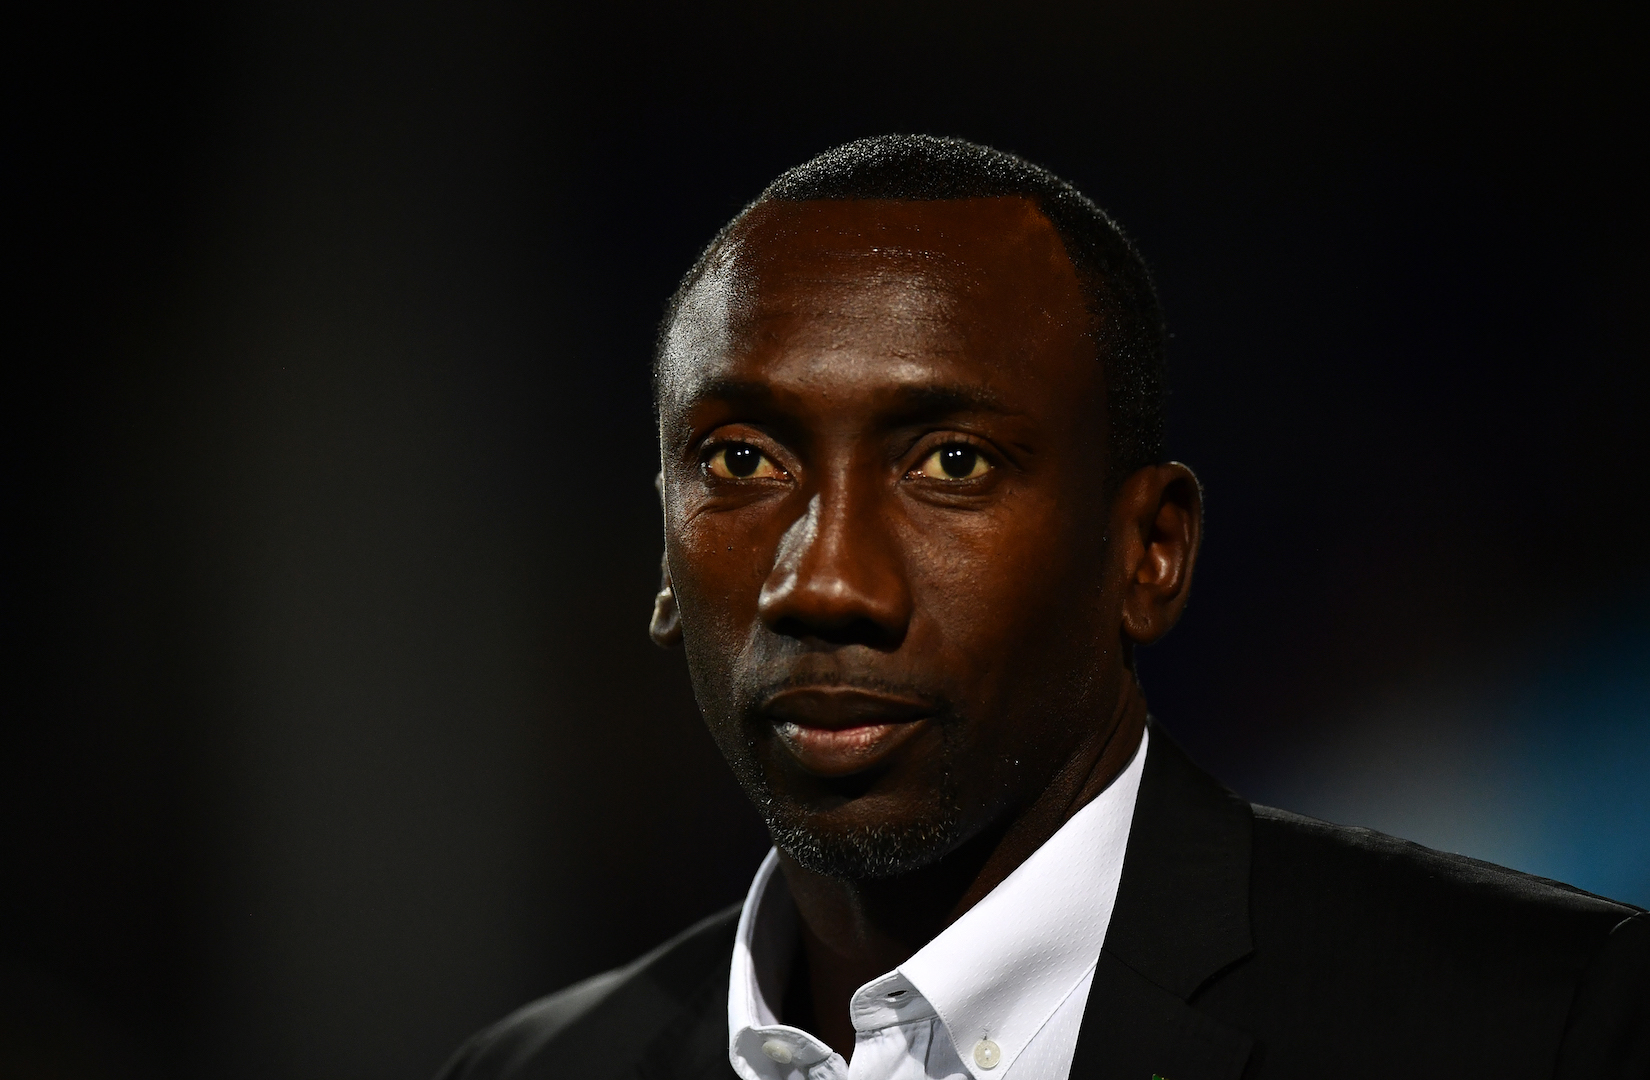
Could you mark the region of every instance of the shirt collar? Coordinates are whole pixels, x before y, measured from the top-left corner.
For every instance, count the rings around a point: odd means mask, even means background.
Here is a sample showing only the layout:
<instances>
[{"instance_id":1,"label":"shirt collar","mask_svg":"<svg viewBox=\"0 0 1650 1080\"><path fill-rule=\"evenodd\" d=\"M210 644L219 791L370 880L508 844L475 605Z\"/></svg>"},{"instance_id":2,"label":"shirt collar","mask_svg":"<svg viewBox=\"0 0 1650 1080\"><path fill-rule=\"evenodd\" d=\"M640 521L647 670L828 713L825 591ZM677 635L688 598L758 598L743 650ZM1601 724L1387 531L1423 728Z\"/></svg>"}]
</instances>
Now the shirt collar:
<instances>
[{"instance_id":1,"label":"shirt collar","mask_svg":"<svg viewBox=\"0 0 1650 1080\"><path fill-rule=\"evenodd\" d=\"M1112 782L982 900L898 968L856 991L852 1006L855 1025L860 1031L937 1014L965 1066L976 1080L1004 1076L1025 1047L1093 968L1103 945L1115 900L1149 737L1145 733L1131 761ZM771 850L755 877L741 913L733 955L729 997L730 1062L743 1080L801 1080L811 1067L836 1055L813 1036L776 1021L798 936L796 908L778 870L777 853ZM977 1067L969 1050L981 1039L992 1039L1002 1056L990 1071Z\"/></svg>"}]
</instances>

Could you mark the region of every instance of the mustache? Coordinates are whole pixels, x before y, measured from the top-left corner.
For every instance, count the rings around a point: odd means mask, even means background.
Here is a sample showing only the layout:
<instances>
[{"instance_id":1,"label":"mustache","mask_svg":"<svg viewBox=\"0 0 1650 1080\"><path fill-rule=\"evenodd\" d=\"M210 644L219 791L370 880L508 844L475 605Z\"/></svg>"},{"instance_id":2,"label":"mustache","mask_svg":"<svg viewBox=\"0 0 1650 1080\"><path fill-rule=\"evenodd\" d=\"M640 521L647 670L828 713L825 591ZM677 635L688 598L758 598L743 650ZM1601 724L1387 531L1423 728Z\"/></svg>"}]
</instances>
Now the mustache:
<instances>
[{"instance_id":1,"label":"mustache","mask_svg":"<svg viewBox=\"0 0 1650 1080\"><path fill-rule=\"evenodd\" d=\"M890 679L860 672L845 672L838 670L793 672L759 683L751 697L758 700L765 699L787 690L817 689L861 690L871 693L893 696L942 699L944 695L937 695L912 681Z\"/></svg>"},{"instance_id":2,"label":"mustache","mask_svg":"<svg viewBox=\"0 0 1650 1080\"><path fill-rule=\"evenodd\" d=\"M749 689L745 711L748 717L771 718L770 711L776 700L803 691L817 690L838 694L858 692L873 697L908 703L913 709L942 721L955 713L954 705L945 694L913 681L885 678L862 672L845 672L837 670L791 672L779 677L760 681Z\"/></svg>"}]
</instances>

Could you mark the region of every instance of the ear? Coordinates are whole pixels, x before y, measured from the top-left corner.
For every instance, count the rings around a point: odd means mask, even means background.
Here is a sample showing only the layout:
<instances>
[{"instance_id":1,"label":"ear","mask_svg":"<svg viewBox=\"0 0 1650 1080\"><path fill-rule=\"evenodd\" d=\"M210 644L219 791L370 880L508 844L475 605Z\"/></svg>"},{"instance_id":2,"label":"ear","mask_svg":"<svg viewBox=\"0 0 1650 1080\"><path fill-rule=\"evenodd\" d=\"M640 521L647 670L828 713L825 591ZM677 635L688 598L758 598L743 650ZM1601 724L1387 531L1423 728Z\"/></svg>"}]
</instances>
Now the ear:
<instances>
[{"instance_id":1,"label":"ear","mask_svg":"<svg viewBox=\"0 0 1650 1080\"><path fill-rule=\"evenodd\" d=\"M653 641L662 648L671 648L681 643L682 635L667 559L661 555L661 583L656 598L648 632ZM654 485L663 505L663 476L662 471L655 478Z\"/></svg>"},{"instance_id":2,"label":"ear","mask_svg":"<svg viewBox=\"0 0 1650 1080\"><path fill-rule=\"evenodd\" d=\"M662 648L670 648L680 644L683 638L667 561L661 557L661 586L656 596L648 633L653 641Z\"/></svg>"},{"instance_id":3,"label":"ear","mask_svg":"<svg viewBox=\"0 0 1650 1080\"><path fill-rule=\"evenodd\" d=\"M1201 539L1202 519L1201 485L1189 468L1177 462L1145 467L1125 479L1115 497L1112 516L1123 578L1122 631L1131 642L1143 645L1160 640L1176 624L1187 603L1193 571Z\"/></svg>"}]
</instances>

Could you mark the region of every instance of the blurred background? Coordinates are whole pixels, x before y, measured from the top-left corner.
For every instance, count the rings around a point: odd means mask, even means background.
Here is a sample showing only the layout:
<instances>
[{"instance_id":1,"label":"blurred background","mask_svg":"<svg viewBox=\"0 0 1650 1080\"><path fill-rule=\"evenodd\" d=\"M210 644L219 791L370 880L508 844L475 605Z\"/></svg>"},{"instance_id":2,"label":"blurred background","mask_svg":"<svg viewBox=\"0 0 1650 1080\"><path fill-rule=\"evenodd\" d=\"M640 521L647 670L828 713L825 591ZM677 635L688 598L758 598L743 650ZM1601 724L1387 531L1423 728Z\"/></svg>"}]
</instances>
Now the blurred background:
<instances>
[{"instance_id":1,"label":"blurred background","mask_svg":"<svg viewBox=\"0 0 1650 1080\"><path fill-rule=\"evenodd\" d=\"M469 1032L530 998L625 959L740 896L766 844L698 722L680 658L645 637L660 544L646 366L662 300L710 234L780 170L851 137L897 130L963 135L1021 153L1069 178L1124 222L1156 270L1174 333L1172 448L1207 484L1206 549L1186 621L1141 661L1153 709L1196 758L1250 798L1402 835L1650 905L1650 522L1644 22L1625 7L1407 1L1077 4L866 3L636 6L258 1L237 5L35 5L10 11L4 479L4 748L0 768L0 1073L8 1077L426 1078Z\"/></svg>"}]
</instances>

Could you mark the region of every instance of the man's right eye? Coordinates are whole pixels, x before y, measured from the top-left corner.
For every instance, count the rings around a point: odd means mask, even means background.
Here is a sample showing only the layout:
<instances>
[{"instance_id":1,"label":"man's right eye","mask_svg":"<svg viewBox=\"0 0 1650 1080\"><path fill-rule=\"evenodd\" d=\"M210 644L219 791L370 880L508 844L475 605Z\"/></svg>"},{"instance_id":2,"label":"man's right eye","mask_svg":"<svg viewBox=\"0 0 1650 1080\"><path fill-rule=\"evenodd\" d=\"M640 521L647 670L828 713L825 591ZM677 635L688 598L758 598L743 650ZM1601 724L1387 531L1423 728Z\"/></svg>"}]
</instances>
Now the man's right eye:
<instances>
[{"instance_id":1,"label":"man's right eye","mask_svg":"<svg viewBox=\"0 0 1650 1080\"><path fill-rule=\"evenodd\" d=\"M706 460L705 466L711 475L723 479L755 479L776 478L783 475L780 469L753 446L743 443L732 443L716 448Z\"/></svg>"}]
</instances>

